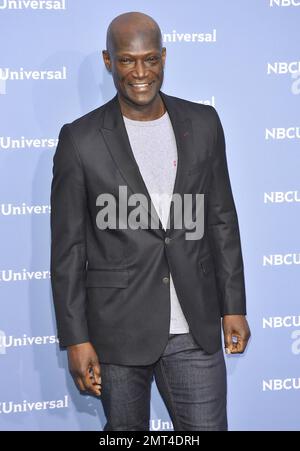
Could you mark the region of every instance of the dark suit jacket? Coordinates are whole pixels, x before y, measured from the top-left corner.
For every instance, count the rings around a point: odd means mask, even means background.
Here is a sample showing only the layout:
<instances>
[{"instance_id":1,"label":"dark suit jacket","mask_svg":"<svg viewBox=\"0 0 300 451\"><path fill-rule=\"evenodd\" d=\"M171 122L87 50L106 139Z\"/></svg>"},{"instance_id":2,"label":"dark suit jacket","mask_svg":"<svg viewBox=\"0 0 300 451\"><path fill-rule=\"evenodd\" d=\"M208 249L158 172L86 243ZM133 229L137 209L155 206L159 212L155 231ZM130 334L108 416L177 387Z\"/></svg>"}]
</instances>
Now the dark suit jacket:
<instances>
[{"instance_id":1,"label":"dark suit jacket","mask_svg":"<svg viewBox=\"0 0 300 451\"><path fill-rule=\"evenodd\" d=\"M172 122L178 149L178 162L174 193L204 194L205 230L201 240L186 240L184 228L157 229L98 229L95 218L99 210L95 202L100 193L111 193L118 200L119 185L128 186L128 196L134 193L144 193L151 204L151 200L133 155L123 120L117 96L101 107L62 127L54 160L51 200L51 279L60 345L65 346L90 341L97 351L100 362L133 365L151 364L159 358L168 340L170 319L170 286L167 279L171 273L181 306L195 340L207 353L215 353L221 346L221 316L227 314L246 314L243 266L238 221L228 174L222 125L214 108L173 97L160 92ZM169 218L174 214L172 206Z\"/></svg>"}]
</instances>

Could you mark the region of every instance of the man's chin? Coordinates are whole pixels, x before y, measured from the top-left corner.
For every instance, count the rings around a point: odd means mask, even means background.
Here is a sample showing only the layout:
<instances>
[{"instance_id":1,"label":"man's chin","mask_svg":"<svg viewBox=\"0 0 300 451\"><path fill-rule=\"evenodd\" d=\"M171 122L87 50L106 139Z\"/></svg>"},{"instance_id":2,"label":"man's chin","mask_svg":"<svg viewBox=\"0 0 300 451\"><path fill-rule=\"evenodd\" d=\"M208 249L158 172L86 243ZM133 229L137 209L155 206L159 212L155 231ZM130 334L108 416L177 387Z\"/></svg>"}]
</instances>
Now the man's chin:
<instances>
[{"instance_id":1,"label":"man's chin","mask_svg":"<svg viewBox=\"0 0 300 451\"><path fill-rule=\"evenodd\" d=\"M140 94L128 97L131 103L138 106L146 106L151 104L154 100L158 94L159 93L152 94L150 97L149 95L140 93Z\"/></svg>"}]
</instances>

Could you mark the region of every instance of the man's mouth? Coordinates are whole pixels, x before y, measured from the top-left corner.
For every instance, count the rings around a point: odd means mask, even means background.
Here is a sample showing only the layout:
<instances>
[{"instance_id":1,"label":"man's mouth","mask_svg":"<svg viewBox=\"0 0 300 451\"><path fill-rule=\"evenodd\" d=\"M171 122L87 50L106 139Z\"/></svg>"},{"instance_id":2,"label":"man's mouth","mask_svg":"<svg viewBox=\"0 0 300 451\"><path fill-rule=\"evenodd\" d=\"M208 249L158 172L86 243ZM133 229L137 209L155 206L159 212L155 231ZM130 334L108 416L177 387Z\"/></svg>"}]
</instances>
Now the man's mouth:
<instances>
[{"instance_id":1,"label":"man's mouth","mask_svg":"<svg viewBox=\"0 0 300 451\"><path fill-rule=\"evenodd\" d=\"M148 87L154 83L154 81L152 81L148 83L129 83L130 86L137 89L143 89Z\"/></svg>"}]
</instances>

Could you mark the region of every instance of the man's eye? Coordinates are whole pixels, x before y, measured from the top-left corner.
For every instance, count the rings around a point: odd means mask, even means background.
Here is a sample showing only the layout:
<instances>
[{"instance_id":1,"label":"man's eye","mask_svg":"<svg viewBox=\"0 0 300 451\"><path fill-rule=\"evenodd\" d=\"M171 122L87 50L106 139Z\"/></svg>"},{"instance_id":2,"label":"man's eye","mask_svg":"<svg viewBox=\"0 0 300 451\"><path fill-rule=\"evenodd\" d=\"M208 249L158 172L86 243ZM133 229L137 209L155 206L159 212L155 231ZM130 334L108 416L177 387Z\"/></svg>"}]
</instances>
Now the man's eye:
<instances>
[{"instance_id":1,"label":"man's eye","mask_svg":"<svg viewBox=\"0 0 300 451\"><path fill-rule=\"evenodd\" d=\"M150 57L149 58L148 56L147 61L152 62L156 62L158 59L158 57L152 56Z\"/></svg>"},{"instance_id":2,"label":"man's eye","mask_svg":"<svg viewBox=\"0 0 300 451\"><path fill-rule=\"evenodd\" d=\"M132 61L128 58L121 58L119 61L124 64L127 64L131 62Z\"/></svg>"}]
</instances>

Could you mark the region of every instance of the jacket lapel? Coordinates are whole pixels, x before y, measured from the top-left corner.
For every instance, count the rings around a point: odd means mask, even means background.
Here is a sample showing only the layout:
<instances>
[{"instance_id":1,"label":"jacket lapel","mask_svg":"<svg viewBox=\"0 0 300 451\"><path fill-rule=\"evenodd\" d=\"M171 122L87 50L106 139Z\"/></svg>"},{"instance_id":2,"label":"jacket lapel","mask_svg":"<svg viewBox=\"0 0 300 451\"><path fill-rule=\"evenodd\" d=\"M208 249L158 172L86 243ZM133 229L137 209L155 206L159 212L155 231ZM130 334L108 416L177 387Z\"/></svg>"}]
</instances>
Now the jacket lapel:
<instances>
[{"instance_id":1,"label":"jacket lapel","mask_svg":"<svg viewBox=\"0 0 300 451\"><path fill-rule=\"evenodd\" d=\"M160 92L162 99L163 100L169 115L172 125L176 141L177 149L177 168L175 181L174 185L173 194L179 194L183 202L184 198L184 194L189 192L186 188L188 184L188 169L196 163L196 157L194 147L192 122L190 118L185 115L180 108L178 102L175 98ZM172 201L169 213L170 235L174 227L174 205ZM182 210L181 218L183 218L183 212Z\"/></svg>"},{"instance_id":2,"label":"jacket lapel","mask_svg":"<svg viewBox=\"0 0 300 451\"><path fill-rule=\"evenodd\" d=\"M123 177L132 193L140 193L146 196L149 206L148 215L152 216L155 224L159 224L159 228L152 230L162 236L169 235L168 231L165 233L158 215L143 179L131 148L118 100L117 94L107 105L102 125L100 129L103 135L104 139L113 159L118 167ZM193 147L193 141L192 124L190 118L182 118L176 100L160 91L160 94L168 112L174 131L177 146L178 158L176 175L173 192L180 194L183 198L185 183L189 167L195 163L195 155ZM170 216L170 225L172 230L174 216L173 207L173 203L171 203Z\"/></svg>"}]
</instances>

